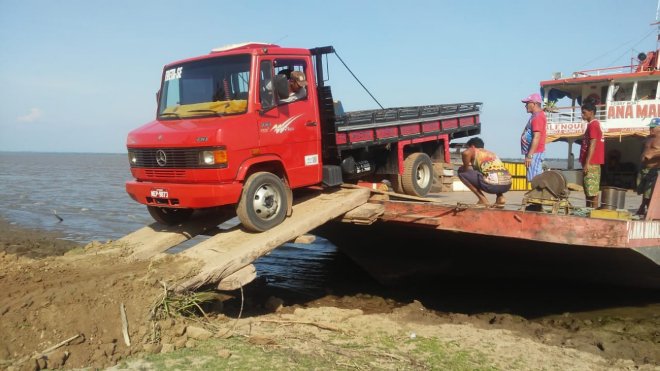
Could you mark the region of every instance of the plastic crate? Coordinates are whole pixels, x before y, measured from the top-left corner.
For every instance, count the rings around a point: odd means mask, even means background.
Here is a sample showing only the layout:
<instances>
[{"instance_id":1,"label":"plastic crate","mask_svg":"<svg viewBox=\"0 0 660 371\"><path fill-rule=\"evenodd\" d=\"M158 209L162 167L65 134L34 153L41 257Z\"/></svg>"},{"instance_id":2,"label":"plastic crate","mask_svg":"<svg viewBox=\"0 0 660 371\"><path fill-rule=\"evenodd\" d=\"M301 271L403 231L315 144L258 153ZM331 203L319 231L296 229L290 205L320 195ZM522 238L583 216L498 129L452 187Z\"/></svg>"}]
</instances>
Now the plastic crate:
<instances>
[{"instance_id":1,"label":"plastic crate","mask_svg":"<svg viewBox=\"0 0 660 371\"><path fill-rule=\"evenodd\" d=\"M512 186L510 190L515 191L520 191L531 190L531 183L527 181L526 176L526 168L524 162L503 162L504 166L508 170L512 177Z\"/></svg>"}]
</instances>

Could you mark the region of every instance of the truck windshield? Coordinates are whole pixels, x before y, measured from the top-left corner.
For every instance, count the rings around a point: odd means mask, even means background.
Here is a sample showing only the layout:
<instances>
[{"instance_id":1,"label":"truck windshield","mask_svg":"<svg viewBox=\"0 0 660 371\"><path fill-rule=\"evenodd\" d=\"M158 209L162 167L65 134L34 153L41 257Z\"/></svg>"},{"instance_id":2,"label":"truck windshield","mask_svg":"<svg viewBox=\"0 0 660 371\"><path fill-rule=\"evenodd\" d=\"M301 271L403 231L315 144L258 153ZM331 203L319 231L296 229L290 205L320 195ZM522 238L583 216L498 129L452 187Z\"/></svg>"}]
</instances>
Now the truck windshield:
<instances>
[{"instance_id":1,"label":"truck windshield","mask_svg":"<svg viewBox=\"0 0 660 371\"><path fill-rule=\"evenodd\" d=\"M187 117L218 116L244 113L247 109L250 63L250 55L239 55L202 60L169 66L164 70L162 87L159 98L158 119L178 119Z\"/></svg>"}]
</instances>

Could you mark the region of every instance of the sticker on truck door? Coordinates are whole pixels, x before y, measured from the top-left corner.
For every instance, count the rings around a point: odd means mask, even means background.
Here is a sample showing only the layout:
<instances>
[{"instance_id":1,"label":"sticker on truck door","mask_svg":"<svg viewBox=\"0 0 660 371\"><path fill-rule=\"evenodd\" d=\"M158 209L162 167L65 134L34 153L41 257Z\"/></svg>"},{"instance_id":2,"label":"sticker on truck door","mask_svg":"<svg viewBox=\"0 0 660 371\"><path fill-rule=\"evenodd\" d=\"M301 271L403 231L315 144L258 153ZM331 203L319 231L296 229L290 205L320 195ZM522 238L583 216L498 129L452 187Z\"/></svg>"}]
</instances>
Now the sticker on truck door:
<instances>
[{"instance_id":1,"label":"sticker on truck door","mask_svg":"<svg viewBox=\"0 0 660 371\"><path fill-rule=\"evenodd\" d=\"M305 166L316 165L319 163L318 160L318 154L313 154L315 155L306 155L304 158L305 162Z\"/></svg>"},{"instance_id":2,"label":"sticker on truck door","mask_svg":"<svg viewBox=\"0 0 660 371\"><path fill-rule=\"evenodd\" d=\"M295 120L303 115L304 114L299 114L297 115L289 118L283 122L272 126L271 131L273 131L278 134L280 134L288 131L292 131L295 129L289 126L295 121Z\"/></svg>"},{"instance_id":3,"label":"sticker on truck door","mask_svg":"<svg viewBox=\"0 0 660 371\"><path fill-rule=\"evenodd\" d=\"M156 189L152 189L150 193L151 193L151 197L156 198L169 198L169 193L167 189L163 189L157 188Z\"/></svg>"}]
</instances>

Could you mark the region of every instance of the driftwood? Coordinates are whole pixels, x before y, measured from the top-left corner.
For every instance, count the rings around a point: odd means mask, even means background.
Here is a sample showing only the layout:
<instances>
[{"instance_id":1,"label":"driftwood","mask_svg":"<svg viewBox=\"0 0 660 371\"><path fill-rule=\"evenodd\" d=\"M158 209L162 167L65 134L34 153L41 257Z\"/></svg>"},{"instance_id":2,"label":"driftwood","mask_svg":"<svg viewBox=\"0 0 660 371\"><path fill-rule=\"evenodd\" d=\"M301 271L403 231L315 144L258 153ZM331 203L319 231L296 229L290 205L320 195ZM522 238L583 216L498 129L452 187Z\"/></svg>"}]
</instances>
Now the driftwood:
<instances>
[{"instance_id":1,"label":"driftwood","mask_svg":"<svg viewBox=\"0 0 660 371\"><path fill-rule=\"evenodd\" d=\"M71 337L37 354L42 355L43 355L51 352L63 346L68 344L68 343L81 336L81 334L77 334L77 335Z\"/></svg>"},{"instance_id":2,"label":"driftwood","mask_svg":"<svg viewBox=\"0 0 660 371\"><path fill-rule=\"evenodd\" d=\"M130 347L131 344L129 335L128 330L128 323L125 306L123 302L120 305L120 313L122 324L122 332L125 344Z\"/></svg>"}]
</instances>

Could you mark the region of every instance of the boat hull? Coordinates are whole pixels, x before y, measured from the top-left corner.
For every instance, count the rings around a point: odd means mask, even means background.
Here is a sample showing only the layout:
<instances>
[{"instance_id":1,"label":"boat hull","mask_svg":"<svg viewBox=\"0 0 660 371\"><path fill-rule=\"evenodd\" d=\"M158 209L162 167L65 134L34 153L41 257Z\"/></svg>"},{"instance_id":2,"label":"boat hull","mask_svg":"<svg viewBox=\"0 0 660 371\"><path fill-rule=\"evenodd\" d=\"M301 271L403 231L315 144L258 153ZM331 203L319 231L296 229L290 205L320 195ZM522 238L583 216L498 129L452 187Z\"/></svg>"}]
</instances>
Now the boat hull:
<instances>
[{"instance_id":1,"label":"boat hull","mask_svg":"<svg viewBox=\"0 0 660 371\"><path fill-rule=\"evenodd\" d=\"M649 288L660 288L660 267L658 263L659 246L627 247L588 246L540 240L454 231L416 223L380 220L371 225L361 225L339 222L331 222L314 231L329 240L371 275L383 284L408 284L416 280L464 278L468 279L491 278L543 280L576 280L585 282Z\"/></svg>"}]
</instances>

